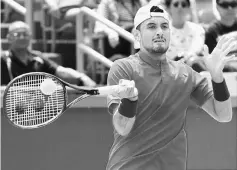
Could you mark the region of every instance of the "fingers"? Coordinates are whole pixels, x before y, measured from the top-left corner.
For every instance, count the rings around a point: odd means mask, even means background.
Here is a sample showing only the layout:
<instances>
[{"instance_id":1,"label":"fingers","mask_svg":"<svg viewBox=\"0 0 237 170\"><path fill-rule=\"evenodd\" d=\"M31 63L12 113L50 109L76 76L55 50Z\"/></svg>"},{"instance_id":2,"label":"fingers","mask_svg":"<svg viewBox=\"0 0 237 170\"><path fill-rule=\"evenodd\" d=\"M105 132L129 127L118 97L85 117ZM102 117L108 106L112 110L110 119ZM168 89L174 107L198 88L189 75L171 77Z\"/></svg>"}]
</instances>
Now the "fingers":
<instances>
[{"instance_id":1,"label":"fingers","mask_svg":"<svg viewBox=\"0 0 237 170\"><path fill-rule=\"evenodd\" d=\"M215 49L219 49L223 51L228 47L229 47L229 46L232 42L236 41L235 38L228 36L222 36L218 42Z\"/></svg>"},{"instance_id":2,"label":"fingers","mask_svg":"<svg viewBox=\"0 0 237 170\"><path fill-rule=\"evenodd\" d=\"M218 42L216 46L216 48L221 49L222 45L227 41L227 37L223 36L222 36Z\"/></svg>"},{"instance_id":3,"label":"fingers","mask_svg":"<svg viewBox=\"0 0 237 170\"><path fill-rule=\"evenodd\" d=\"M226 49L229 45L237 41L233 38L226 38L226 42L224 42L221 48L222 50Z\"/></svg>"},{"instance_id":4,"label":"fingers","mask_svg":"<svg viewBox=\"0 0 237 170\"><path fill-rule=\"evenodd\" d=\"M230 62L237 61L237 57L234 56L236 55L232 55L224 58L225 63Z\"/></svg>"},{"instance_id":5,"label":"fingers","mask_svg":"<svg viewBox=\"0 0 237 170\"><path fill-rule=\"evenodd\" d=\"M203 53L204 57L205 57L209 55L209 49L207 45L205 44L203 48L204 52L203 51L204 55Z\"/></svg>"},{"instance_id":6,"label":"fingers","mask_svg":"<svg viewBox=\"0 0 237 170\"><path fill-rule=\"evenodd\" d=\"M135 83L134 80L132 80L120 79L119 81L119 85L124 85L132 87L135 87Z\"/></svg>"},{"instance_id":7,"label":"fingers","mask_svg":"<svg viewBox=\"0 0 237 170\"><path fill-rule=\"evenodd\" d=\"M223 56L229 55L227 54L232 51L237 49L237 42L232 40L235 40L233 39L229 41L225 44L225 47L223 47Z\"/></svg>"},{"instance_id":8,"label":"fingers","mask_svg":"<svg viewBox=\"0 0 237 170\"><path fill-rule=\"evenodd\" d=\"M118 94L118 97L123 98L127 98L133 100L137 100L138 92L136 86L135 88L135 83L132 79L131 81L129 80L121 79L120 81L119 79L119 84L120 86Z\"/></svg>"}]
</instances>

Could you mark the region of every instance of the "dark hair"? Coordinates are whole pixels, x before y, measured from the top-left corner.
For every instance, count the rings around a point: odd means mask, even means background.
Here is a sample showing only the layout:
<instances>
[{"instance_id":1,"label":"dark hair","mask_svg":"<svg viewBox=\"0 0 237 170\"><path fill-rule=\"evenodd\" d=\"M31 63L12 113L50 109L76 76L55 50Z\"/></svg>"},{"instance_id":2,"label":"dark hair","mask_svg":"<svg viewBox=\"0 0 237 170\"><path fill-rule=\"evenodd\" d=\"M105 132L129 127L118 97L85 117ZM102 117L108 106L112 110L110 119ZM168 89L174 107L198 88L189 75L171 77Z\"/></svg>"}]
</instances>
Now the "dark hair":
<instances>
[{"instance_id":1,"label":"dark hair","mask_svg":"<svg viewBox=\"0 0 237 170\"><path fill-rule=\"evenodd\" d=\"M164 10L162 9L158 6L152 6L150 10L150 12L157 12L164 13ZM140 31L140 25L142 24L139 24L136 29Z\"/></svg>"},{"instance_id":2,"label":"dark hair","mask_svg":"<svg viewBox=\"0 0 237 170\"><path fill-rule=\"evenodd\" d=\"M164 1L164 5L167 7L170 7L172 0L162 0ZM189 6L190 6L190 0L185 0Z\"/></svg>"},{"instance_id":3,"label":"dark hair","mask_svg":"<svg viewBox=\"0 0 237 170\"><path fill-rule=\"evenodd\" d=\"M159 12L164 13L164 10L160 8L157 6L152 6L150 10L150 12Z\"/></svg>"}]
</instances>

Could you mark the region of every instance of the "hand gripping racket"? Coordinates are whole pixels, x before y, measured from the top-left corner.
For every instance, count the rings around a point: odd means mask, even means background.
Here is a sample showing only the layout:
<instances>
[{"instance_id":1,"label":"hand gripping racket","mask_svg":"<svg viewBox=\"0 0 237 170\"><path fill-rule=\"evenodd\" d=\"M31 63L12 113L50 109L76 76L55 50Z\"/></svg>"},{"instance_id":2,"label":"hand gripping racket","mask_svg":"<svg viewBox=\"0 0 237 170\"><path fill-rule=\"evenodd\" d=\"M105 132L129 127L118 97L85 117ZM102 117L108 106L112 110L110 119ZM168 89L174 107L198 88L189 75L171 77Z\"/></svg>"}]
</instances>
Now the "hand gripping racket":
<instances>
[{"instance_id":1,"label":"hand gripping racket","mask_svg":"<svg viewBox=\"0 0 237 170\"><path fill-rule=\"evenodd\" d=\"M126 86L117 85L111 86L107 86L95 88L91 88L81 87L74 85L68 83L60 79L55 76L45 73L39 72L33 72L24 74L13 79L7 86L4 92L3 99L3 106L4 112L10 123L18 127L25 129L29 129L38 128L49 124L56 120L59 116L69 108L78 102L90 96L97 95L111 95L118 96L121 88L126 88ZM67 86L74 89L79 93L79 97L68 104Z\"/></svg>"}]
</instances>

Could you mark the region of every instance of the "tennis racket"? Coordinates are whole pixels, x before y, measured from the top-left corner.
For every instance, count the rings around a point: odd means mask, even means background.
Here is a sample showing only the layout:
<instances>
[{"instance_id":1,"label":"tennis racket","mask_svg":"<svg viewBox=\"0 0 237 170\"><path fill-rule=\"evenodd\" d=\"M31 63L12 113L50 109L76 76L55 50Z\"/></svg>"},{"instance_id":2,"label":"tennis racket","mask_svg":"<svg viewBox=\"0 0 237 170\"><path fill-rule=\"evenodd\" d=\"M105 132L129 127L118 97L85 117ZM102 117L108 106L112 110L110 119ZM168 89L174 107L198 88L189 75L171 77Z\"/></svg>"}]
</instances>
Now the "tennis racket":
<instances>
[{"instance_id":1,"label":"tennis racket","mask_svg":"<svg viewBox=\"0 0 237 170\"><path fill-rule=\"evenodd\" d=\"M3 99L3 106L4 112L6 116L10 123L17 127L24 129L32 129L41 127L49 124L56 120L60 115L72 106L78 102L90 96L99 95L110 95L119 96L120 91L124 89L125 91L126 86L119 85L107 86L95 88L80 87L75 85L70 84L62 80L57 77L50 74L39 72L34 72L21 75L13 79L7 86L4 92ZM68 96L66 86L76 90L79 97L78 97L68 104Z\"/></svg>"}]
</instances>

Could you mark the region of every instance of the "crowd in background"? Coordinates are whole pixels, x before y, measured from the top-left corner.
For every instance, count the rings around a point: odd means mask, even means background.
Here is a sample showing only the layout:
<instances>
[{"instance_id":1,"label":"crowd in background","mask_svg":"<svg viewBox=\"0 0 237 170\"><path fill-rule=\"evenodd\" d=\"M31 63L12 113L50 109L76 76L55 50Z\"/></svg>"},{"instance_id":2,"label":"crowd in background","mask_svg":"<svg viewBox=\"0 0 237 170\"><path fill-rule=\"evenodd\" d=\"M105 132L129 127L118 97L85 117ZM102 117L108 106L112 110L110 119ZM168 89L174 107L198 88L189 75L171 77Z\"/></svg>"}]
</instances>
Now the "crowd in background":
<instances>
[{"instance_id":1,"label":"crowd in background","mask_svg":"<svg viewBox=\"0 0 237 170\"><path fill-rule=\"evenodd\" d=\"M86 6L92 9L102 16L113 22L122 28L133 33L133 20L136 13L139 8L146 4L162 5L169 13L171 18L171 35L170 46L166 56L173 60L182 60L198 72L205 71L205 66L202 62L203 53L203 49L206 44L209 49L209 53L213 50L221 36L231 36L237 40L237 0L209 0L211 6L206 10L198 10L197 7L198 0L121 0L99 0L95 1L91 0L72 0L68 1L64 0L40 0L42 7L47 8L47 12L55 21L56 39L67 39L76 40L76 16L81 6ZM132 44L129 41L122 37L115 31L99 22L95 22L93 25L94 34L102 35L103 51L103 55L113 61L117 59L129 56L130 54L139 50L139 44L136 43ZM69 44L56 44L55 53L62 55L62 66L58 67L59 64L53 64L47 67L53 67L50 73L56 73L57 68L65 68L68 73L66 76L67 78L69 73L73 78L82 80L82 74L75 72L76 50L76 43ZM25 29L20 31L13 26L13 31L8 29L8 39L9 47L1 52L3 62L7 63L6 51L15 56L14 51L20 48L15 44L20 43L22 46L22 42L25 38L28 42L32 38L26 25L22 24ZM24 45L25 53L18 53L24 55L29 55L26 57L17 57L25 60L21 63L12 61L13 67L20 67L12 70L13 77L28 71L40 71L34 64L28 62L32 56L40 57L43 56L27 50L29 44ZM18 15L12 9L7 14L1 21L11 23L19 20L23 21L24 17ZM83 74L84 79L77 84L89 86L96 85L90 77ZM233 62L226 65L224 71L229 72L237 72L237 62ZM2 69L8 65L6 63L1 69L2 78L8 74L9 69L3 72ZM9 82L12 77L8 76L8 80L4 80L5 83ZM237 44L236 50L230 53L237 55ZM48 63L53 63L53 61L48 62L48 58L43 60ZM18 71L22 65L25 68L20 71ZM40 47L33 50L41 51Z\"/></svg>"}]
</instances>

